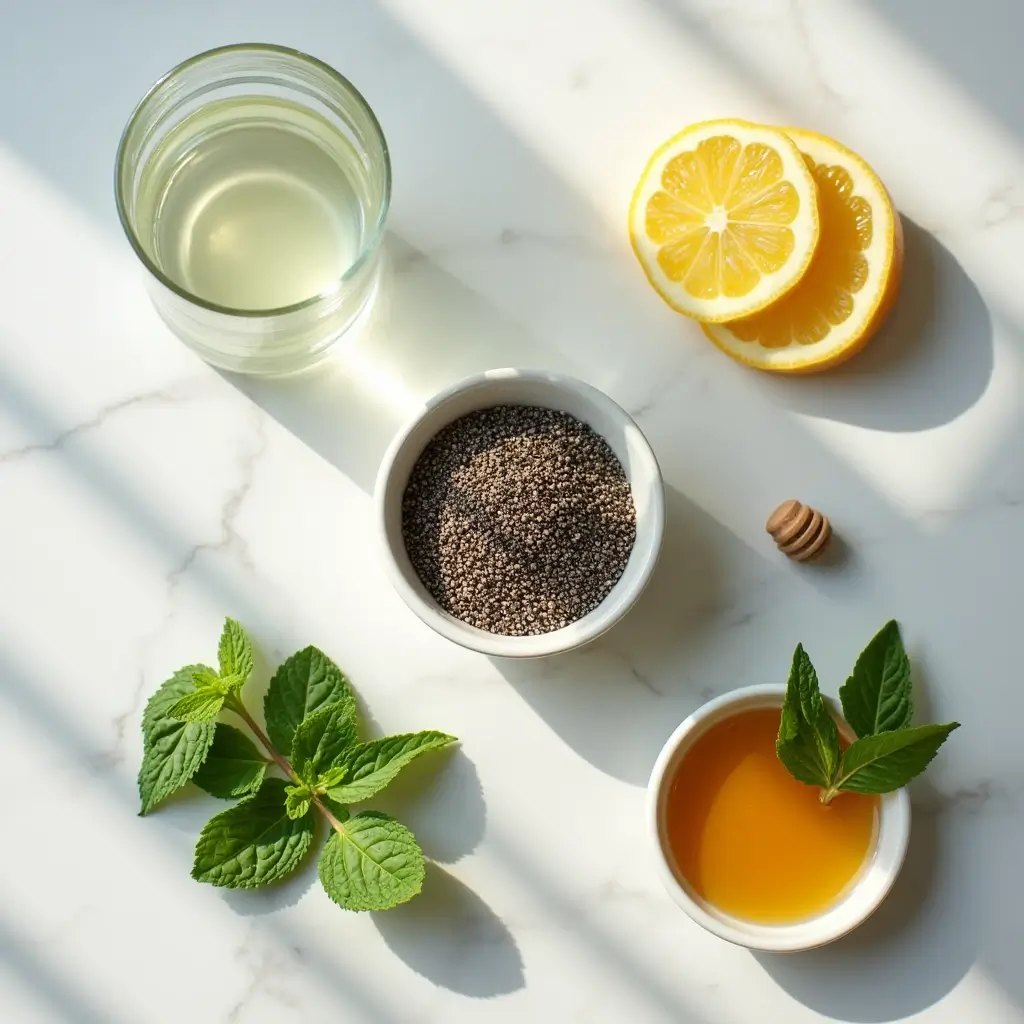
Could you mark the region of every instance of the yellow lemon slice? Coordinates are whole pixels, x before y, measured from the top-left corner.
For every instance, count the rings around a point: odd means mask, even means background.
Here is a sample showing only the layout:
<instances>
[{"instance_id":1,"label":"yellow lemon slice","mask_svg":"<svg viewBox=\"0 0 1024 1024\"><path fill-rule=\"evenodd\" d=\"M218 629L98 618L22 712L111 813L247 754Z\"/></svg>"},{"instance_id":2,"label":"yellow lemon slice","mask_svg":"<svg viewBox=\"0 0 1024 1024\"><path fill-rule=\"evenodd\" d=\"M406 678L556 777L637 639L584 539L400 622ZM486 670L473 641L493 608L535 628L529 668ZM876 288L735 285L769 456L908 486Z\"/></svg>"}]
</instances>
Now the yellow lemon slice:
<instances>
[{"instance_id":1,"label":"yellow lemon slice","mask_svg":"<svg viewBox=\"0 0 1024 1024\"><path fill-rule=\"evenodd\" d=\"M778 129L735 120L719 120L692 125L665 143L650 159L635 190L629 214L630 237L635 252L651 284L668 304L680 312L709 323L733 320L762 310L796 285L809 266L820 234L815 183L795 144Z\"/></svg>"},{"instance_id":2,"label":"yellow lemon slice","mask_svg":"<svg viewBox=\"0 0 1024 1024\"><path fill-rule=\"evenodd\" d=\"M903 235L899 217L880 179L860 157L828 137L800 129L786 129L803 154L817 182L822 234L810 268L799 284L777 303L753 316L725 324L704 324L705 334L727 353L750 366L783 373L811 373L832 367L858 352L876 331L896 298L902 274Z\"/></svg>"}]
</instances>

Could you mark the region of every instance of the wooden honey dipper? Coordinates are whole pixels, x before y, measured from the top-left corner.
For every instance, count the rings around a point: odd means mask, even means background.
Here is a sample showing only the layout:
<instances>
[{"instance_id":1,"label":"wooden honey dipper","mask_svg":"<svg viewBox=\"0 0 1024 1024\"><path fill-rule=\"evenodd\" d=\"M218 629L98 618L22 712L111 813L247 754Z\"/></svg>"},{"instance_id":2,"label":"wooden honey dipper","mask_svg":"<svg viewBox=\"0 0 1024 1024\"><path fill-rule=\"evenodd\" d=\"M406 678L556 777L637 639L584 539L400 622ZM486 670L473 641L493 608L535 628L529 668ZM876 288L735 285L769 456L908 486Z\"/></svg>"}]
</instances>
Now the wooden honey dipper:
<instances>
[{"instance_id":1,"label":"wooden honey dipper","mask_svg":"<svg viewBox=\"0 0 1024 1024\"><path fill-rule=\"evenodd\" d=\"M766 529L782 552L794 560L803 562L812 560L824 550L832 535L832 528L828 518L818 511L791 499L781 504L768 519Z\"/></svg>"}]
</instances>

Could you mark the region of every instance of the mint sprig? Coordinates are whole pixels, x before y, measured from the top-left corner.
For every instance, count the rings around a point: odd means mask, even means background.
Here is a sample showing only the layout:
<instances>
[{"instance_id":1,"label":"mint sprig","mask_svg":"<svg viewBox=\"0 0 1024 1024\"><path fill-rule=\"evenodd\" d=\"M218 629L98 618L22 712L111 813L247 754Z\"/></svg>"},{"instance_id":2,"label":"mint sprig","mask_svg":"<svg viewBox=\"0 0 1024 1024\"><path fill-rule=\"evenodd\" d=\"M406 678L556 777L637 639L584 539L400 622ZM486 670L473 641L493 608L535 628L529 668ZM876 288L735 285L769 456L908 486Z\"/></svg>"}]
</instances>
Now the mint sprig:
<instances>
[{"instance_id":1,"label":"mint sprig","mask_svg":"<svg viewBox=\"0 0 1024 1024\"><path fill-rule=\"evenodd\" d=\"M239 693L253 670L254 660L251 644L241 627L235 620L228 618L225 622L219 644L218 657L220 669L219 673L203 665L190 667L195 692L186 693L167 710L169 717L188 722L202 722L215 720L228 699Z\"/></svg>"},{"instance_id":2,"label":"mint sprig","mask_svg":"<svg viewBox=\"0 0 1024 1024\"><path fill-rule=\"evenodd\" d=\"M290 657L274 674L264 704L267 728L265 733L242 702L241 691L254 670L253 645L238 622L227 619L218 646L218 672L204 665L191 665L173 674L149 701L143 716L144 756L138 779L143 815L191 781L216 797L243 799L207 822L197 842L192 875L199 881L232 888L252 888L280 881L298 869L315 843L317 815L324 819L332 830L320 858L319 876L330 898L350 910L385 910L404 902L419 893L425 874L424 856L411 831L391 817L367 810L351 816L347 805L377 794L420 754L456 743L456 738L433 730L360 742L357 704L346 677L324 653L311 646ZM223 712L231 712L247 726L256 744L242 731L218 719Z\"/></svg>"},{"instance_id":3,"label":"mint sprig","mask_svg":"<svg viewBox=\"0 0 1024 1024\"><path fill-rule=\"evenodd\" d=\"M913 707L910 667L896 621L889 621L872 640L857 660L853 673L839 691L845 717L858 738L844 750L840 746L838 730L820 694L816 673L802 645L796 649L784 700L776 748L779 759L797 780L821 788L821 802L827 805L842 791L881 795L903 787L924 771L948 736L959 726L959 722L912 727Z\"/></svg>"}]
</instances>

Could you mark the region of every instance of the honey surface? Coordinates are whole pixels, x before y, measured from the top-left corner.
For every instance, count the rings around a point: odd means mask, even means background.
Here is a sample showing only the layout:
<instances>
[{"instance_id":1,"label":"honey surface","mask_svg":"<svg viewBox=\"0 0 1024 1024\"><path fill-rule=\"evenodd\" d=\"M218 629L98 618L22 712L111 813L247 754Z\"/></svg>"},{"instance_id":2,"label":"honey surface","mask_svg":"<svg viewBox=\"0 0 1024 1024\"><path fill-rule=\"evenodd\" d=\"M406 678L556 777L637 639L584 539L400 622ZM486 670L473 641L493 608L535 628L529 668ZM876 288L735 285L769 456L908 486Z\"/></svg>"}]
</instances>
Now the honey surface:
<instances>
[{"instance_id":1,"label":"honey surface","mask_svg":"<svg viewBox=\"0 0 1024 1024\"><path fill-rule=\"evenodd\" d=\"M793 780L774 753L780 714L779 709L757 709L740 713L711 727L683 758L672 781L666 808L666 831L679 869L695 892L713 906L737 917L760 923L779 923L814 916L833 904L858 873L873 846L879 798L842 793L827 808L819 802L819 789Z\"/></svg>"}]
</instances>

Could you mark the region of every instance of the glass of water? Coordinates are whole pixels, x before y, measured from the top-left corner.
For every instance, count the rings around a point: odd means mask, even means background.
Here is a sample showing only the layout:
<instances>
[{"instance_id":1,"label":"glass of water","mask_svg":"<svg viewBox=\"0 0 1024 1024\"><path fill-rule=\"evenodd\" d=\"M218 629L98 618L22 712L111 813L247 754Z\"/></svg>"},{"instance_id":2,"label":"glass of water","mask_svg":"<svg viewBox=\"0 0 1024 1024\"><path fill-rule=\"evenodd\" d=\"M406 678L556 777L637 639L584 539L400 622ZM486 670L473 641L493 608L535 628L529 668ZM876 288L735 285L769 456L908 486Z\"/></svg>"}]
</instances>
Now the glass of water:
<instances>
[{"instance_id":1,"label":"glass of water","mask_svg":"<svg viewBox=\"0 0 1024 1024\"><path fill-rule=\"evenodd\" d=\"M224 369L251 374L286 374L313 364L369 308L378 287L380 246L390 199L391 171L386 140L370 107L351 83L327 65L298 51L272 45L248 44L213 49L182 63L153 86L130 117L117 153L115 192L119 216L130 243L149 272L152 300L168 327L209 362Z\"/></svg>"}]
</instances>

